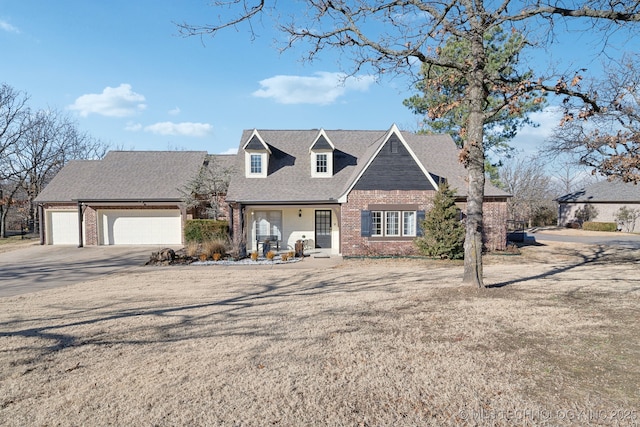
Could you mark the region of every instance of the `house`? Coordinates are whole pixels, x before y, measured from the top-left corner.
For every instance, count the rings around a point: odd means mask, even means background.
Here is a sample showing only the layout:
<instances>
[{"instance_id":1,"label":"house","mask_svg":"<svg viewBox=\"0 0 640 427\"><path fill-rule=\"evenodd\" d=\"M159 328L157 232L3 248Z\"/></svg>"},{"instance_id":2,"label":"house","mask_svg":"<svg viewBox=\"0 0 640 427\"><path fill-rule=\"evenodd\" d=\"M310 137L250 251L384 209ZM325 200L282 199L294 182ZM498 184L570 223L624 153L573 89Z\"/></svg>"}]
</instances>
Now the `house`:
<instances>
[{"instance_id":1,"label":"house","mask_svg":"<svg viewBox=\"0 0 640 427\"><path fill-rule=\"evenodd\" d=\"M207 165L211 157L206 152L172 151L111 151L101 160L80 160L68 162L63 168L35 199L39 209L41 244L101 245L136 244L183 245L183 229L185 220L191 215L184 206L180 189L197 176L201 168ZM216 156L216 162L225 162L235 156Z\"/></svg>"},{"instance_id":2,"label":"house","mask_svg":"<svg viewBox=\"0 0 640 427\"><path fill-rule=\"evenodd\" d=\"M413 241L420 232L419 223L429 209L440 182L445 181L457 192L457 204L464 214L467 194L466 171L458 160L459 151L452 139L445 135L421 135L401 131L394 125L388 130L377 131L325 130L245 130L242 135L236 161L235 173L231 179L226 199L231 211L231 227L235 236L243 236L249 251L259 250L266 241L280 249L293 249L297 241L304 241L307 247L330 254L349 256L384 254L409 254L415 251ZM486 184L484 205L484 240L489 250L502 250L506 245L507 192Z\"/></svg>"},{"instance_id":3,"label":"house","mask_svg":"<svg viewBox=\"0 0 640 427\"><path fill-rule=\"evenodd\" d=\"M625 183L619 180L612 181L601 181L574 192L562 196L557 199L558 205L558 226L567 226L575 222L581 223L585 220L603 222L616 222L617 213L624 207L630 210L636 210L640 214L640 186L632 183ZM625 231L640 232L640 220L633 224L629 224L629 228L619 223L619 229L624 229Z\"/></svg>"}]
</instances>

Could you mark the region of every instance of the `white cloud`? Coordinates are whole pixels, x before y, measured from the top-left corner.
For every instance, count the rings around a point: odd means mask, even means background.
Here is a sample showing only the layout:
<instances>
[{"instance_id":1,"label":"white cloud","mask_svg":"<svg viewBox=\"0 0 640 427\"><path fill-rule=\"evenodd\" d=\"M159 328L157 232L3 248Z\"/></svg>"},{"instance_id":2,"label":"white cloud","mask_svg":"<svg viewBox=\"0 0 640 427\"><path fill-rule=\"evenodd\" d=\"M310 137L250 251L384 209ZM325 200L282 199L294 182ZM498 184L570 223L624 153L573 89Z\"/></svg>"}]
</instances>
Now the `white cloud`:
<instances>
[{"instance_id":1,"label":"white cloud","mask_svg":"<svg viewBox=\"0 0 640 427\"><path fill-rule=\"evenodd\" d=\"M2 30L8 32L19 34L20 30L16 27L3 20L0 20L0 30Z\"/></svg>"},{"instance_id":2,"label":"white cloud","mask_svg":"<svg viewBox=\"0 0 640 427\"><path fill-rule=\"evenodd\" d=\"M281 104L311 104L326 105L334 103L338 98L345 95L347 91L366 91L375 81L375 76L349 77L342 73L316 72L313 77L278 75L258 82L262 88L252 93L254 97L270 98Z\"/></svg>"},{"instance_id":3,"label":"white cloud","mask_svg":"<svg viewBox=\"0 0 640 427\"><path fill-rule=\"evenodd\" d=\"M558 125L562 117L562 112L559 107L549 106L538 112L531 113L529 117L533 122L538 124L538 127L526 126L520 130L514 139L511 145L516 148L522 150L527 153L532 153L540 149L552 135L553 131Z\"/></svg>"},{"instance_id":4,"label":"white cloud","mask_svg":"<svg viewBox=\"0 0 640 427\"><path fill-rule=\"evenodd\" d=\"M140 123L136 123L130 122L125 126L125 130L135 132L142 130L142 126Z\"/></svg>"},{"instance_id":5,"label":"white cloud","mask_svg":"<svg viewBox=\"0 0 640 427\"><path fill-rule=\"evenodd\" d=\"M174 116L179 115L181 111L181 109L179 107L175 107L175 108L168 111L168 114Z\"/></svg>"},{"instance_id":6,"label":"white cloud","mask_svg":"<svg viewBox=\"0 0 640 427\"><path fill-rule=\"evenodd\" d=\"M212 130L212 126L210 124L202 123L184 122L180 123L166 122L160 122L144 127L144 131L161 135L175 135L195 137L203 137L209 135Z\"/></svg>"},{"instance_id":7,"label":"white cloud","mask_svg":"<svg viewBox=\"0 0 640 427\"><path fill-rule=\"evenodd\" d=\"M72 110L78 111L81 116L85 117L93 113L110 117L125 117L134 115L142 110L146 109L145 96L132 91L131 85L127 84L122 84L116 88L106 87L101 94L86 94L79 97L68 108Z\"/></svg>"},{"instance_id":8,"label":"white cloud","mask_svg":"<svg viewBox=\"0 0 640 427\"><path fill-rule=\"evenodd\" d=\"M236 148L230 148L218 154L227 155L233 155L237 154L238 150L237 146Z\"/></svg>"}]
</instances>

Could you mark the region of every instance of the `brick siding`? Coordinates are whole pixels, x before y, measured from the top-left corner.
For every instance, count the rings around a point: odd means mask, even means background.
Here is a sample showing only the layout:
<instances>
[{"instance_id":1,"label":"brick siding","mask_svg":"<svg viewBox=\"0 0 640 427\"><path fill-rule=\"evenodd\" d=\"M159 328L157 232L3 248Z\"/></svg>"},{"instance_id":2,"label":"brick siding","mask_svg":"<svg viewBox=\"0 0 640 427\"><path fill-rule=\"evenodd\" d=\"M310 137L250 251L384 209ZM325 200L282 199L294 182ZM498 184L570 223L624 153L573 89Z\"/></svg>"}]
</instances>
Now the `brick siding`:
<instances>
[{"instance_id":1,"label":"brick siding","mask_svg":"<svg viewBox=\"0 0 640 427\"><path fill-rule=\"evenodd\" d=\"M376 204L406 204L418 206L416 210L429 211L433 205L434 191L391 191L370 190L366 191L354 191L349 194L348 202L342 205L341 212L342 223L341 252L343 256L392 255L409 255L418 253L412 238L373 238L361 236L361 210L369 210L369 205ZM484 228L483 239L486 249L490 251L497 251L506 249L506 226L507 210L506 199L486 200L483 206L484 218ZM466 202L456 203L463 213L466 209Z\"/></svg>"}]
</instances>

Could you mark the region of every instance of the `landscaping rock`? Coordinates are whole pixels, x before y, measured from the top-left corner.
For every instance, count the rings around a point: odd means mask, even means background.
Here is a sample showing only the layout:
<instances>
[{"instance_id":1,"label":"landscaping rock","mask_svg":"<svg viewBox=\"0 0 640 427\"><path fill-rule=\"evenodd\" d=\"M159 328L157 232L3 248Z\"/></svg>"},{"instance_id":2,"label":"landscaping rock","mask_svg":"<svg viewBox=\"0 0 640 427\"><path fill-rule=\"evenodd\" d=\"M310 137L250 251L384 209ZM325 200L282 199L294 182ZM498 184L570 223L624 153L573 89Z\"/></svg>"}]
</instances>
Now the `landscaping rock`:
<instances>
[{"instance_id":1,"label":"landscaping rock","mask_svg":"<svg viewBox=\"0 0 640 427\"><path fill-rule=\"evenodd\" d=\"M176 256L175 251L170 248L165 248L157 252L152 252L150 259L147 263L147 265L156 264L167 265L171 264L174 260Z\"/></svg>"}]
</instances>

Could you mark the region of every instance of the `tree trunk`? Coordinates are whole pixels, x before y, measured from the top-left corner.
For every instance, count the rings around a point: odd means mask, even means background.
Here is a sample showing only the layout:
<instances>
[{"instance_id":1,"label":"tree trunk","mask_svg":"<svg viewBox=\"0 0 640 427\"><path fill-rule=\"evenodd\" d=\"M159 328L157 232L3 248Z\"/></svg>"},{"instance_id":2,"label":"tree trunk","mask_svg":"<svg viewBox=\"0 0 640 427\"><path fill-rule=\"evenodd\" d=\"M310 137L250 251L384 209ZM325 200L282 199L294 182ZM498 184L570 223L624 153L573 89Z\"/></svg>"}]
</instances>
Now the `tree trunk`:
<instances>
[{"instance_id":1,"label":"tree trunk","mask_svg":"<svg viewBox=\"0 0 640 427\"><path fill-rule=\"evenodd\" d=\"M483 113L485 96L484 82L484 50L481 37L476 37L472 43L472 54L474 63L468 77L469 85L468 91L469 113L467 128L467 137L465 141L465 160L468 176L466 232L464 248L464 270L463 283L477 286L479 288L484 288L482 255L483 243L483 205L485 180L484 165L485 160L483 143L484 117Z\"/></svg>"},{"instance_id":2,"label":"tree trunk","mask_svg":"<svg viewBox=\"0 0 640 427\"><path fill-rule=\"evenodd\" d=\"M6 221L8 211L9 207L4 205L0 207L0 237L3 238L7 238Z\"/></svg>"}]
</instances>

